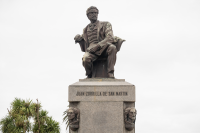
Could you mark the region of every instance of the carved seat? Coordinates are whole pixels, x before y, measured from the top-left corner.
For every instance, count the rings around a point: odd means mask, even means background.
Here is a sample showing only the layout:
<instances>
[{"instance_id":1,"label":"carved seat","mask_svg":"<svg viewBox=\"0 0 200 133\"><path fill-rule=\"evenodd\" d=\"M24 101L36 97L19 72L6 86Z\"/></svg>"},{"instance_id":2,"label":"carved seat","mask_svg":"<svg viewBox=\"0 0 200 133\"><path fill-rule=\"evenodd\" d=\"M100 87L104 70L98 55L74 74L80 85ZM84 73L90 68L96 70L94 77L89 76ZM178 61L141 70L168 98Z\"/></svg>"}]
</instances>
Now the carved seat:
<instances>
[{"instance_id":1,"label":"carved seat","mask_svg":"<svg viewBox=\"0 0 200 133\"><path fill-rule=\"evenodd\" d=\"M104 78L108 78L107 65L107 57L99 57L95 62L94 60L93 64L92 78L99 78L97 77L101 78L99 77Z\"/></svg>"}]
</instances>

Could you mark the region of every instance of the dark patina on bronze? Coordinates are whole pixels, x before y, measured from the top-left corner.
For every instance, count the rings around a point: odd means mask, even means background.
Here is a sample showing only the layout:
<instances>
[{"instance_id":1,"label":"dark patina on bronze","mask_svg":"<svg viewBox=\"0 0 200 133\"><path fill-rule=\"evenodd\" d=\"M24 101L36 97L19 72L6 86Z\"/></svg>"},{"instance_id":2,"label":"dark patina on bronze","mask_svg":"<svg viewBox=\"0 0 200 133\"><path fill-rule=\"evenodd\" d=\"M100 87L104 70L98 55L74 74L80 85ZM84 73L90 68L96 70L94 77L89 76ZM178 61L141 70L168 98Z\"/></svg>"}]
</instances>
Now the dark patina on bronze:
<instances>
[{"instance_id":1,"label":"dark patina on bronze","mask_svg":"<svg viewBox=\"0 0 200 133\"><path fill-rule=\"evenodd\" d=\"M84 67L86 71L87 78L114 78L114 67L116 60L116 55L117 53L120 49L122 44L125 40L122 39L113 35L112 25L108 22L97 21L99 11L96 7L92 6L87 9L86 13L88 18L91 22L91 23L86 26L83 31L83 35L76 35L74 39L75 43L79 43L81 48L82 52L85 52L84 57L83 55L82 62Z\"/></svg>"},{"instance_id":2,"label":"dark patina on bronze","mask_svg":"<svg viewBox=\"0 0 200 133\"><path fill-rule=\"evenodd\" d=\"M78 108L70 107L67 111L68 118L69 122L69 127L72 131L76 131L79 127L80 115L80 110Z\"/></svg>"},{"instance_id":3,"label":"dark patina on bronze","mask_svg":"<svg viewBox=\"0 0 200 133\"><path fill-rule=\"evenodd\" d=\"M126 130L131 131L135 128L136 115L137 113L136 109L133 107L130 107L126 108L124 112L124 116L125 126Z\"/></svg>"}]
</instances>

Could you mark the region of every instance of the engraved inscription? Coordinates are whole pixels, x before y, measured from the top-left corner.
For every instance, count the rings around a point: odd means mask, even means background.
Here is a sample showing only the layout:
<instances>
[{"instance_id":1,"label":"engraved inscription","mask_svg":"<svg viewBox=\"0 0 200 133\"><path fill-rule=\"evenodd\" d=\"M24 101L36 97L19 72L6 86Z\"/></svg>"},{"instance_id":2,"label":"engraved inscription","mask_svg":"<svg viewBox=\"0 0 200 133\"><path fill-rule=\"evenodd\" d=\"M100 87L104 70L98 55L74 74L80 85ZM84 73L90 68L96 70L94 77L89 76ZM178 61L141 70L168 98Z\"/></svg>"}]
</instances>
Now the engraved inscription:
<instances>
[{"instance_id":1,"label":"engraved inscription","mask_svg":"<svg viewBox=\"0 0 200 133\"><path fill-rule=\"evenodd\" d=\"M115 91L109 92L108 90L108 92L94 91L77 91L76 96L128 96L128 92L120 92L122 91L118 92L113 92Z\"/></svg>"}]
</instances>

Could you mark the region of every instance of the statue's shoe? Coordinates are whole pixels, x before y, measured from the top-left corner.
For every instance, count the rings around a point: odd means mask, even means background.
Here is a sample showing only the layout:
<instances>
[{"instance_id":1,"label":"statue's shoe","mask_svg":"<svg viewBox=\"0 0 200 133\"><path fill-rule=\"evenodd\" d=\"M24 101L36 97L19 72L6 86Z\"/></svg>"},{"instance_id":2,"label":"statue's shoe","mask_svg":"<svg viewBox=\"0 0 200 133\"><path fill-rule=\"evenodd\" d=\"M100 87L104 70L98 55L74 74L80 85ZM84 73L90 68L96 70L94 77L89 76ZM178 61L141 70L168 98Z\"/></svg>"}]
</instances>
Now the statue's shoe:
<instances>
[{"instance_id":1,"label":"statue's shoe","mask_svg":"<svg viewBox=\"0 0 200 133\"><path fill-rule=\"evenodd\" d=\"M88 75L87 74L87 79L90 78L92 78L92 74Z\"/></svg>"},{"instance_id":2,"label":"statue's shoe","mask_svg":"<svg viewBox=\"0 0 200 133\"><path fill-rule=\"evenodd\" d=\"M114 74L112 73L108 73L108 78L112 78L115 79Z\"/></svg>"}]
</instances>

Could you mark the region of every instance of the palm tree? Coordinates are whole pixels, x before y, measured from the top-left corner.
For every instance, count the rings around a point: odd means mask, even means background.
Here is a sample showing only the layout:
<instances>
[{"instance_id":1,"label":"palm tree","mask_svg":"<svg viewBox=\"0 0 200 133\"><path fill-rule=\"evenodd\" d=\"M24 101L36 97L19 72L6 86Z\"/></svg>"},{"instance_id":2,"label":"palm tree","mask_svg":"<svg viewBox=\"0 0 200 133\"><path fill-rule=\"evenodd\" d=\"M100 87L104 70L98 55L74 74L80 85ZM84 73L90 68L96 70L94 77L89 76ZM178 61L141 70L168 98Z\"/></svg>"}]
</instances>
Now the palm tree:
<instances>
[{"instance_id":1,"label":"palm tree","mask_svg":"<svg viewBox=\"0 0 200 133\"><path fill-rule=\"evenodd\" d=\"M63 116L63 122L66 122L64 123L68 126L66 126L66 131L69 126L69 122L68 115L67 113L68 109L66 109L63 113L64 118ZM68 107L69 107L69 106L68 105Z\"/></svg>"},{"instance_id":2,"label":"palm tree","mask_svg":"<svg viewBox=\"0 0 200 133\"><path fill-rule=\"evenodd\" d=\"M31 111L32 112L33 112L30 106L31 102L30 100L25 101L18 98L15 98L15 99L11 104L12 109L8 110L9 115L4 117L5 118L1 119L0 124L1 125L0 130L4 133L9 133L13 132L18 133L24 133L31 130L31 126L30 121L29 121L32 115Z\"/></svg>"},{"instance_id":3,"label":"palm tree","mask_svg":"<svg viewBox=\"0 0 200 133\"><path fill-rule=\"evenodd\" d=\"M30 119L32 115L33 111L33 109L31 105L31 102L33 101L27 100L26 101L18 98L14 98L16 99L11 103L12 107L12 110L9 111L10 116L14 119L15 123L15 125L18 131L25 133L27 131L29 132L31 129Z\"/></svg>"},{"instance_id":4,"label":"palm tree","mask_svg":"<svg viewBox=\"0 0 200 133\"><path fill-rule=\"evenodd\" d=\"M18 98L14 98L16 99L11 103L11 107L10 111L8 108L8 115L4 117L4 118L0 120L0 131L2 131L2 133L24 133L32 131L35 133L60 133L60 130L59 123L53 120L51 116L50 118L47 114L49 113L47 111L41 110L41 104L39 103L37 98L37 103L32 103L32 101L30 100L23 100ZM31 126L30 119L33 118L34 120L34 122L33 126Z\"/></svg>"},{"instance_id":5,"label":"palm tree","mask_svg":"<svg viewBox=\"0 0 200 133\"><path fill-rule=\"evenodd\" d=\"M35 114L34 120L35 122L33 126L33 131L34 133L38 133L39 130L39 133L60 133L59 129L60 131L59 123L52 119L53 118L48 116L48 112L43 110L42 109L39 113L39 121L38 123L38 118ZM40 127L38 126L40 125ZM40 121L40 124L39 123Z\"/></svg>"},{"instance_id":6,"label":"palm tree","mask_svg":"<svg viewBox=\"0 0 200 133\"><path fill-rule=\"evenodd\" d=\"M8 116L4 117L3 119L1 119L0 123L1 127L0 131L1 129L2 133L10 133L15 131L16 127L14 123L14 121L12 117Z\"/></svg>"}]
</instances>

